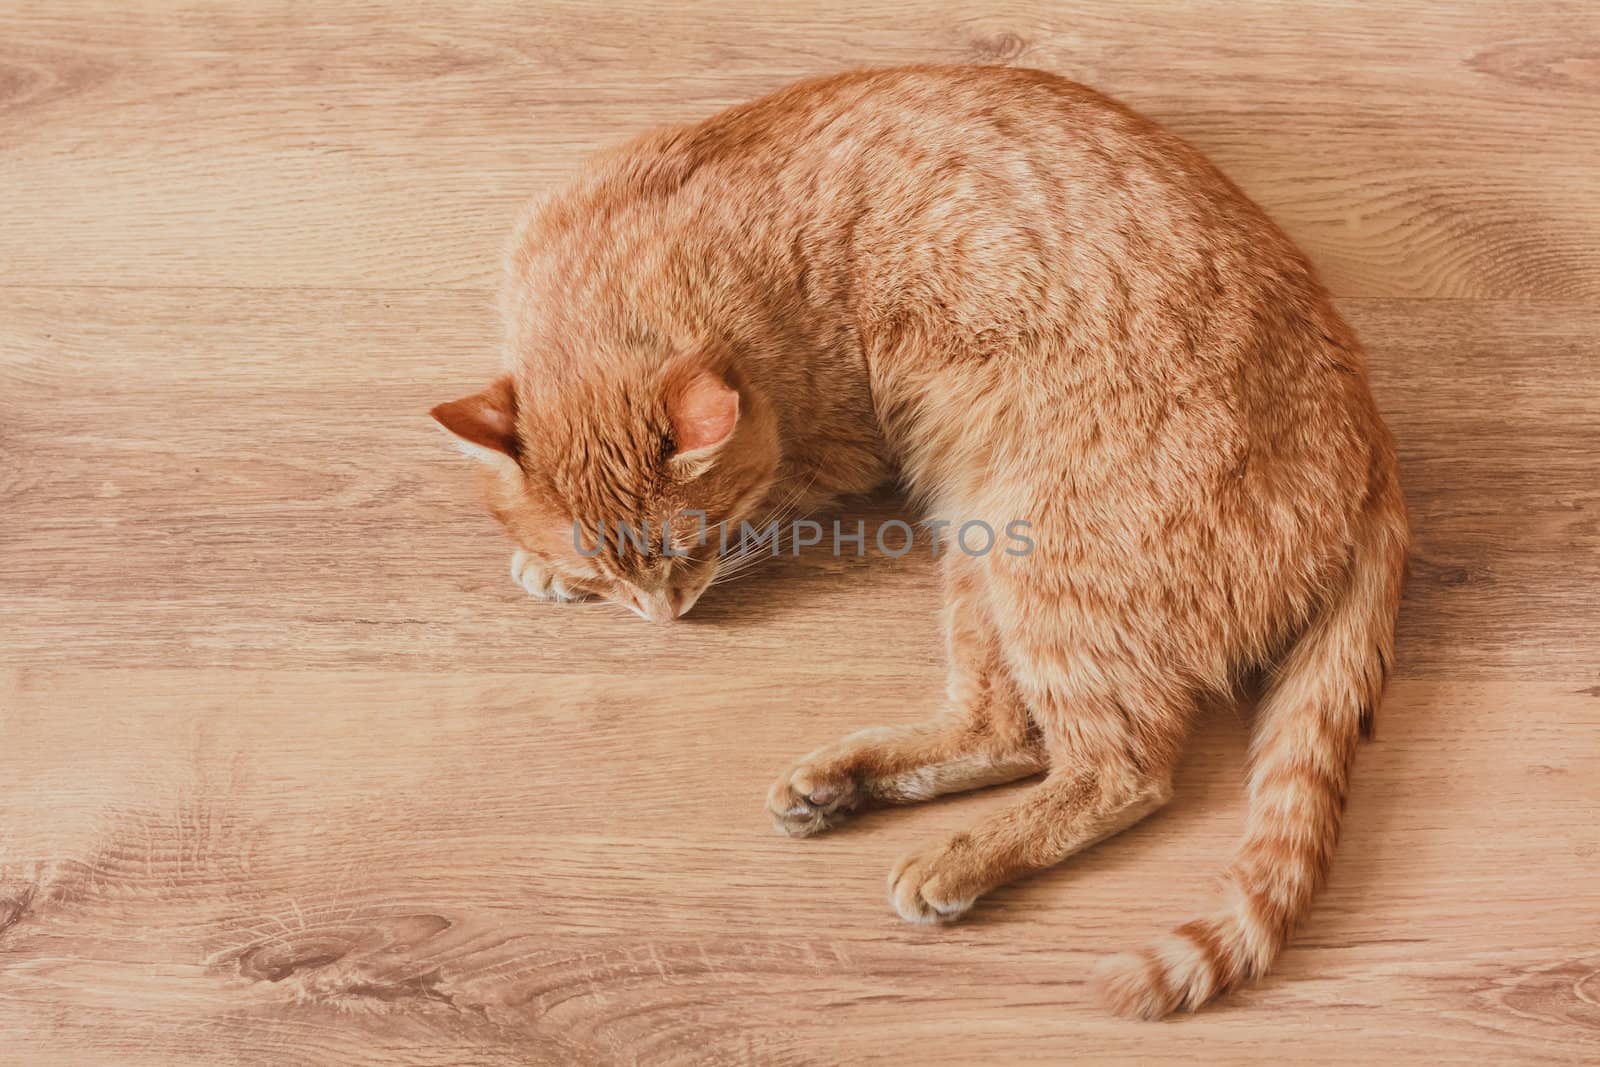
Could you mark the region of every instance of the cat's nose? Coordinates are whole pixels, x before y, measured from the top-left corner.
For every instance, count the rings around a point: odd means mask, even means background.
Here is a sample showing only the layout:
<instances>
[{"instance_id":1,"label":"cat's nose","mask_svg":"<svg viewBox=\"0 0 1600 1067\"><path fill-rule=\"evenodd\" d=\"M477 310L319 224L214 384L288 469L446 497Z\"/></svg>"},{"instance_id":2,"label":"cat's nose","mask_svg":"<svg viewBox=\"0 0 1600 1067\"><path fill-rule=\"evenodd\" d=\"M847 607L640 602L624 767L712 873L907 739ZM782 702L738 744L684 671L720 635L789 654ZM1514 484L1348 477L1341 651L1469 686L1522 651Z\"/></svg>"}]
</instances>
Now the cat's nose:
<instances>
[{"instance_id":1,"label":"cat's nose","mask_svg":"<svg viewBox=\"0 0 1600 1067\"><path fill-rule=\"evenodd\" d=\"M667 623L676 619L681 613L681 597L675 593L662 593L645 599L643 606L646 617L652 621L660 623Z\"/></svg>"}]
</instances>

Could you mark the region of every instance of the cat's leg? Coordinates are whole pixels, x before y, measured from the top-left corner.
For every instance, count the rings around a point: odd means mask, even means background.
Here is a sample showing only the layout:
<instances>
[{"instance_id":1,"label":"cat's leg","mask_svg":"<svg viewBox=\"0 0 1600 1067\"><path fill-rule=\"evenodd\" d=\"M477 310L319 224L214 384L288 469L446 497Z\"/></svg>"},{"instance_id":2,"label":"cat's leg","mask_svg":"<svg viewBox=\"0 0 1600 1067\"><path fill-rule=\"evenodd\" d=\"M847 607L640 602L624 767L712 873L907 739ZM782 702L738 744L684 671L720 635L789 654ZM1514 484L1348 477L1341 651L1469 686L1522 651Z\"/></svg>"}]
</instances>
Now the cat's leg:
<instances>
[{"instance_id":1,"label":"cat's leg","mask_svg":"<svg viewBox=\"0 0 1600 1067\"><path fill-rule=\"evenodd\" d=\"M965 913L982 893L1025 874L1052 866L1074 853L1120 831L1162 806L1171 796L1171 776L1194 704L1192 691L1177 677L1154 681L1125 660L1126 649L1095 663L1084 647L1068 648L1061 604L1030 601L1002 588L992 601L1005 643L1006 658L1032 718L1041 730L1050 768L1045 780L1015 803L990 814L969 830L902 859L889 874L890 903L905 920L922 923L944 921Z\"/></svg>"},{"instance_id":2,"label":"cat's leg","mask_svg":"<svg viewBox=\"0 0 1600 1067\"><path fill-rule=\"evenodd\" d=\"M1165 804L1171 797L1170 783L1165 777L1108 785L1096 772L1069 768L1051 774L1016 804L991 814L970 830L901 859L889 875L889 895L892 906L906 921L926 923L950 920L966 912L984 892L1024 875L1055 865L1073 853L1125 829Z\"/></svg>"},{"instance_id":3,"label":"cat's leg","mask_svg":"<svg viewBox=\"0 0 1600 1067\"><path fill-rule=\"evenodd\" d=\"M785 833L804 837L834 825L862 806L912 803L948 793L1012 781L1045 770L1046 760L1040 739L1006 665L974 559L952 552L944 560L945 628L949 657L948 699L944 712L933 720L909 725L872 728L853 733L804 757L781 776L769 791L768 810L776 826Z\"/></svg>"}]
</instances>

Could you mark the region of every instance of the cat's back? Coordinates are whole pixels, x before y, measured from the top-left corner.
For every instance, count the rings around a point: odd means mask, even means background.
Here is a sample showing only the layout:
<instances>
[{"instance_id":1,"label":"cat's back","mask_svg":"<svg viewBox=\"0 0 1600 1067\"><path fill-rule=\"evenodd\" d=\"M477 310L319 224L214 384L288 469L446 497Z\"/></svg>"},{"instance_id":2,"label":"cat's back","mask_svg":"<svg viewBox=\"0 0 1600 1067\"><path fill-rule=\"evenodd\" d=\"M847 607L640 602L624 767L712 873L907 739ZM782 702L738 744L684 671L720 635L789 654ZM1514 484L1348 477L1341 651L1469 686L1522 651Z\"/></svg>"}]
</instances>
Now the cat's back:
<instances>
[{"instance_id":1,"label":"cat's back","mask_svg":"<svg viewBox=\"0 0 1600 1067\"><path fill-rule=\"evenodd\" d=\"M1149 119L1095 90L1051 73L1034 69L990 66L910 66L854 71L798 82L695 123L653 130L592 159L572 189L589 207L606 198L612 210L642 200L658 210L668 203L725 202L751 216L787 215L790 207L820 214L849 210L866 220L891 216L902 224L937 220L939 205L977 207L1013 217L1055 215L1065 225L1067 207L1077 211L1076 230L1092 229L1096 218L1153 212L1173 230L1188 230L1199 221L1196 205L1230 204L1256 223L1260 216L1202 155Z\"/></svg>"},{"instance_id":2,"label":"cat's back","mask_svg":"<svg viewBox=\"0 0 1600 1067\"><path fill-rule=\"evenodd\" d=\"M857 71L802 81L694 124L658 129L592 158L573 182L536 214L527 248L569 247L589 263L607 246L618 263L636 264L652 241L683 246L688 259L738 244L755 264L792 269L797 249L824 275L848 271L853 293L871 299L952 286L958 304L963 277L985 279L971 311L985 303L1001 313L1117 297L1096 287L1109 279L1135 298L1203 288L1221 275L1237 288L1268 278L1254 267L1268 260L1277 276L1311 287L1309 268L1275 226L1197 151L1153 122L1094 90L1048 72L1012 67L915 66Z\"/></svg>"},{"instance_id":3,"label":"cat's back","mask_svg":"<svg viewBox=\"0 0 1600 1067\"><path fill-rule=\"evenodd\" d=\"M767 320L815 323L818 337L851 337L886 372L903 358L944 366L976 358L1014 369L1025 360L1039 388L1058 390L1080 380L1239 380L1265 400L1278 390L1255 370L1297 375L1313 363L1360 361L1307 262L1271 221L1196 150L1155 123L1094 90L1047 72L1020 68L927 66L858 71L800 82L690 125L657 130L599 156L540 215L536 230L522 240L521 278L538 257L552 262L542 275L597 298L563 301L567 307L638 307L640 294L674 293L672 313L704 300ZM651 272L679 280L670 286L652 286Z\"/></svg>"},{"instance_id":4,"label":"cat's back","mask_svg":"<svg viewBox=\"0 0 1600 1067\"><path fill-rule=\"evenodd\" d=\"M954 223L954 215L937 208L956 204L1088 234L1104 219L1146 218L1150 228L1192 234L1201 226L1254 230L1267 220L1201 153L1156 123L1102 93L1044 70L990 66L912 66L851 72L803 81L698 123L649 135L632 145L633 164L665 185L689 184L695 176L705 177L708 190L750 179L776 184L746 187L752 209L771 209L775 192L807 194L796 201L811 210L863 209L910 223L925 215Z\"/></svg>"},{"instance_id":5,"label":"cat's back","mask_svg":"<svg viewBox=\"0 0 1600 1067\"><path fill-rule=\"evenodd\" d=\"M1049 330L1066 309L1203 305L1226 292L1237 305L1291 301L1307 311L1321 293L1305 260L1270 220L1194 148L1147 118L1096 91L1051 73L1023 68L926 66L859 71L801 82L698 123L644 137L611 164L655 209L675 208L718 241L736 237L787 262L802 248L808 270L847 274L858 312L894 318L926 308L979 333L1010 325Z\"/></svg>"}]
</instances>

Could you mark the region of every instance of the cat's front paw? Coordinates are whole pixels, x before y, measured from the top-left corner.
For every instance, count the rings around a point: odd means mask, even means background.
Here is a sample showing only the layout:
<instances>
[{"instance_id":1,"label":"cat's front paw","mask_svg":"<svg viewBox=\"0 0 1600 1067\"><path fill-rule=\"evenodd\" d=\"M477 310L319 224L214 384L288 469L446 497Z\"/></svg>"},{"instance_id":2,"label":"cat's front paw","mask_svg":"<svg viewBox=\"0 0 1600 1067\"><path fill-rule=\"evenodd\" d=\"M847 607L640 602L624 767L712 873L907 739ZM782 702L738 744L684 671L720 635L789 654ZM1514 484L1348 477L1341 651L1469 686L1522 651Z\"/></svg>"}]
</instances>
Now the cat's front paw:
<instances>
[{"instance_id":1,"label":"cat's front paw","mask_svg":"<svg viewBox=\"0 0 1600 1067\"><path fill-rule=\"evenodd\" d=\"M531 554L519 548L511 555L510 572L513 580L531 596L539 599L557 602L565 602L582 599L580 595L568 589Z\"/></svg>"},{"instance_id":2,"label":"cat's front paw","mask_svg":"<svg viewBox=\"0 0 1600 1067\"><path fill-rule=\"evenodd\" d=\"M798 763L778 779L769 790L767 808L775 827L782 833L798 837L810 836L836 825L847 817L861 800L859 784L853 775L808 760Z\"/></svg>"},{"instance_id":3,"label":"cat's front paw","mask_svg":"<svg viewBox=\"0 0 1600 1067\"><path fill-rule=\"evenodd\" d=\"M512 553L510 565L511 576L531 597L547 600L558 600L559 598L553 587L553 576L526 551L519 548Z\"/></svg>"},{"instance_id":4,"label":"cat's front paw","mask_svg":"<svg viewBox=\"0 0 1600 1067\"><path fill-rule=\"evenodd\" d=\"M972 884L964 851L961 847L962 836L958 835L949 841L902 858L891 871L888 881L890 903L901 918L909 922L924 924L946 922L959 917L972 907L980 891Z\"/></svg>"}]
</instances>

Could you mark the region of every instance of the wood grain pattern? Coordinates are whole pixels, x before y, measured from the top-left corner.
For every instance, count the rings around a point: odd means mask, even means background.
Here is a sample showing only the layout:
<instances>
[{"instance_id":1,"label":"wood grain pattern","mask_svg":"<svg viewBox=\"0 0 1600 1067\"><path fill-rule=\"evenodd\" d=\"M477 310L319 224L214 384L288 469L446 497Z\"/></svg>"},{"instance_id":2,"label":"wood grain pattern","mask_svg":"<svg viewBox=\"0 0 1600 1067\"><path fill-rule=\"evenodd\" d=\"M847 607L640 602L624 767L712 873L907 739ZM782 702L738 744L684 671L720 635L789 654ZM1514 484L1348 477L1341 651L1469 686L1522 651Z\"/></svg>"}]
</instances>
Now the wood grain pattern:
<instances>
[{"instance_id":1,"label":"wood grain pattern","mask_svg":"<svg viewBox=\"0 0 1600 1067\"><path fill-rule=\"evenodd\" d=\"M1600 676L1594 630L1600 621L1600 156L1600 24L1584 5L1062 4L829 3L759 10L731 2L412 5L187 3L126 10L87 2L0 10L0 766L0 1063L678 1063L1279 1061L1286 1039L1306 1062L1592 1062L1600 1053ZM1083 1000L1089 966L1193 911L1241 828L1246 711L1219 707L1199 729L1170 809L1056 870L997 892L960 926L912 930L890 916L881 883L896 856L1004 801L1006 789L875 815L812 842L772 836L760 800L789 758L852 727L924 715L943 684L932 559L777 560L664 629L607 608L532 604L504 575L506 548L424 411L476 385L493 362L492 276L506 225L523 198L598 144L841 65L919 60L1015 60L1051 68L1112 90L1195 140L1279 218L1316 259L1371 352L1377 395L1397 435L1418 539L1402 622L1399 676L1361 757L1334 879L1273 977L1195 1017L1147 1026L1106 1019ZM902 511L887 495L848 510L875 523Z\"/></svg>"},{"instance_id":2,"label":"wood grain pattern","mask_svg":"<svg viewBox=\"0 0 1600 1067\"><path fill-rule=\"evenodd\" d=\"M1180 5L987 3L981 16L959 3L832 2L761 13L739 0L623 4L470 2L439 11L344 1L314 7L228 3L164 5L101 19L82 7L29 5L8 16L0 56L6 107L5 170L12 211L0 243L0 280L14 283L480 287L491 283L504 233L530 189L563 176L585 152L653 123L691 119L801 76L848 66L921 61L1034 63L1107 89L1187 135L1295 232L1341 296L1457 296L1589 299L1600 295L1600 199L1573 193L1600 185L1597 18L1581 4L1498 5L1401 2L1355 13L1347 0L1264 8L1218 0Z\"/></svg>"}]
</instances>

